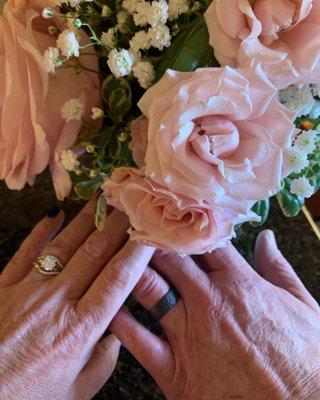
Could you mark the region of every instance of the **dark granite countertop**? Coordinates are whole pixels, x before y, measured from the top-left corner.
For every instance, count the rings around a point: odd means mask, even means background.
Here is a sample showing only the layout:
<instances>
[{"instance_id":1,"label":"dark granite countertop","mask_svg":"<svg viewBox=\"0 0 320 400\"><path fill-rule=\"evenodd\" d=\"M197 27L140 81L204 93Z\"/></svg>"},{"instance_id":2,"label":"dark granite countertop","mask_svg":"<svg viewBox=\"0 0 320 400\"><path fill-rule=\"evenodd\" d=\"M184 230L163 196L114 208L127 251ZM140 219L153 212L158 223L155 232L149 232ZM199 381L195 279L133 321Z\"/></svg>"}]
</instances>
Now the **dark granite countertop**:
<instances>
[{"instance_id":1,"label":"dark granite countertop","mask_svg":"<svg viewBox=\"0 0 320 400\"><path fill-rule=\"evenodd\" d=\"M0 270L10 258L23 239L30 231L35 223L41 219L56 202L50 180L46 174L37 179L35 187L29 187L21 192L9 191L1 181L0 186ZM320 303L320 242L316 237L310 226L302 213L294 219L288 219L283 216L277 205L273 203L270 218L263 228L269 228L275 231L279 245L284 254L292 264L307 287ZM164 398L150 377L131 356L124 348L121 353L116 371L109 381L95 398L95 400L159 400ZM240 228L235 244L248 260L253 263L252 255L255 239L260 229L252 228L248 223ZM140 306L131 299L128 306L138 319L156 331L160 329L152 323L152 322ZM64 202L63 207L69 220L80 209L81 204L68 201Z\"/></svg>"}]
</instances>

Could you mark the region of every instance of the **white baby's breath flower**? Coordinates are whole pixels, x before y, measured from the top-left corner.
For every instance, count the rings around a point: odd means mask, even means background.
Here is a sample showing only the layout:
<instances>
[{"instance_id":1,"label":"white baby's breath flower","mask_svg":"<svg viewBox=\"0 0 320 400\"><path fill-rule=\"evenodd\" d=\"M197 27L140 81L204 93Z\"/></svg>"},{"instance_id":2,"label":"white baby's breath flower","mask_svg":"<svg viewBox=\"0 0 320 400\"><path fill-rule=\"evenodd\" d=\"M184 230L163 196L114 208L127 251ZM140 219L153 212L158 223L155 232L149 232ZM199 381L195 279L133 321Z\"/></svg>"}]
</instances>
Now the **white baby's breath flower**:
<instances>
[{"instance_id":1,"label":"white baby's breath flower","mask_svg":"<svg viewBox=\"0 0 320 400\"><path fill-rule=\"evenodd\" d=\"M308 156L298 148L294 147L285 152L285 169L286 175L289 175L294 172L298 173L309 165Z\"/></svg>"},{"instance_id":2,"label":"white baby's breath flower","mask_svg":"<svg viewBox=\"0 0 320 400\"><path fill-rule=\"evenodd\" d=\"M43 9L42 13L42 17L46 19L50 19L55 17L56 15L56 14L55 10L49 7L47 7Z\"/></svg>"},{"instance_id":3,"label":"white baby's breath flower","mask_svg":"<svg viewBox=\"0 0 320 400\"><path fill-rule=\"evenodd\" d=\"M60 160L62 164L67 171L75 171L79 168L80 164L80 163L77 158L77 156L73 151L69 149L70 150L62 150L60 153Z\"/></svg>"},{"instance_id":4,"label":"white baby's breath flower","mask_svg":"<svg viewBox=\"0 0 320 400\"><path fill-rule=\"evenodd\" d=\"M297 179L294 179L291 183L290 192L293 194L306 198L310 198L314 193L315 188L310 184L309 180L305 177L301 177Z\"/></svg>"},{"instance_id":5,"label":"white baby's breath flower","mask_svg":"<svg viewBox=\"0 0 320 400\"><path fill-rule=\"evenodd\" d=\"M101 41L107 48L112 49L116 47L116 35L115 37L116 29L114 28L109 28L107 32L103 32L101 36Z\"/></svg>"},{"instance_id":6,"label":"white baby's breath flower","mask_svg":"<svg viewBox=\"0 0 320 400\"><path fill-rule=\"evenodd\" d=\"M127 33L128 31L128 23L129 13L126 11L119 11L121 12L117 13L117 24L116 28L121 32L123 33Z\"/></svg>"},{"instance_id":7,"label":"white baby's breath flower","mask_svg":"<svg viewBox=\"0 0 320 400\"><path fill-rule=\"evenodd\" d=\"M56 68L57 67L61 65L61 61L59 57L59 51L57 48L49 47L45 52L43 56L43 63L45 70L49 73L54 73Z\"/></svg>"},{"instance_id":8,"label":"white baby's breath flower","mask_svg":"<svg viewBox=\"0 0 320 400\"><path fill-rule=\"evenodd\" d=\"M147 15L147 21L152 27L156 27L159 24L166 24L166 23L168 19L168 4L165 0L161 0L157 1L154 0L152 3L151 8L148 14Z\"/></svg>"},{"instance_id":9,"label":"white baby's breath flower","mask_svg":"<svg viewBox=\"0 0 320 400\"><path fill-rule=\"evenodd\" d=\"M315 84L311 85L313 96L315 96L316 98L316 96L320 98L320 84Z\"/></svg>"},{"instance_id":10,"label":"white baby's breath flower","mask_svg":"<svg viewBox=\"0 0 320 400\"><path fill-rule=\"evenodd\" d=\"M138 3L136 7L136 11L133 15L134 24L137 26L144 26L148 24L148 19L151 13L151 8L152 10L151 4L145 1L142 1Z\"/></svg>"},{"instance_id":11,"label":"white baby's breath flower","mask_svg":"<svg viewBox=\"0 0 320 400\"><path fill-rule=\"evenodd\" d=\"M314 103L311 112L309 113L309 117L312 119L316 119L320 117L320 101L315 99L314 98Z\"/></svg>"},{"instance_id":12,"label":"white baby's breath flower","mask_svg":"<svg viewBox=\"0 0 320 400\"><path fill-rule=\"evenodd\" d=\"M82 0L70 0L68 1L70 5L70 6L75 8L76 7L82 3L84 1Z\"/></svg>"},{"instance_id":13,"label":"white baby's breath flower","mask_svg":"<svg viewBox=\"0 0 320 400\"><path fill-rule=\"evenodd\" d=\"M169 47L171 44L171 37L169 28L166 25L160 24L157 27L148 29L148 33L151 38L151 46L157 48L162 51L164 47Z\"/></svg>"},{"instance_id":14,"label":"white baby's breath flower","mask_svg":"<svg viewBox=\"0 0 320 400\"><path fill-rule=\"evenodd\" d=\"M132 56L129 52L128 50L122 49L119 52L117 49L113 49L109 54L107 63L110 69L110 70L115 77L119 78L130 74L133 64L133 60Z\"/></svg>"},{"instance_id":15,"label":"white baby's breath flower","mask_svg":"<svg viewBox=\"0 0 320 400\"><path fill-rule=\"evenodd\" d=\"M122 7L127 11L132 14L136 12L137 10L137 8L138 4L143 0L124 0L122 3Z\"/></svg>"},{"instance_id":16,"label":"white baby's breath flower","mask_svg":"<svg viewBox=\"0 0 320 400\"><path fill-rule=\"evenodd\" d=\"M180 15L187 12L188 10L188 1L186 0L169 0L169 6L168 4L169 10L169 20L171 21L176 19L179 18Z\"/></svg>"},{"instance_id":17,"label":"white baby's breath flower","mask_svg":"<svg viewBox=\"0 0 320 400\"><path fill-rule=\"evenodd\" d=\"M292 111L296 113L296 117L300 117L308 114L312 111L315 104L315 100L312 93L310 85L304 85L301 87L293 85L285 89L279 91L279 98L281 102L288 108Z\"/></svg>"},{"instance_id":18,"label":"white baby's breath flower","mask_svg":"<svg viewBox=\"0 0 320 400\"><path fill-rule=\"evenodd\" d=\"M75 120L80 121L82 117L84 110L84 103L79 100L79 99L76 98L72 98L67 101L66 102L61 109L61 114L63 119L64 119L68 122L72 120Z\"/></svg>"},{"instance_id":19,"label":"white baby's breath flower","mask_svg":"<svg viewBox=\"0 0 320 400\"><path fill-rule=\"evenodd\" d=\"M313 130L308 130L310 131L304 131L296 137L294 145L294 148L296 148L303 153L308 155L314 151L316 147L316 143L318 138L318 132Z\"/></svg>"},{"instance_id":20,"label":"white baby's breath flower","mask_svg":"<svg viewBox=\"0 0 320 400\"><path fill-rule=\"evenodd\" d=\"M105 18L111 16L112 12L112 11L109 6L105 5L103 5L102 9L101 16Z\"/></svg>"},{"instance_id":21,"label":"white baby's breath flower","mask_svg":"<svg viewBox=\"0 0 320 400\"><path fill-rule=\"evenodd\" d=\"M134 76L138 79L139 85L145 89L146 89L150 86L152 82L155 78L155 71L152 64L148 61L139 61L133 68L133 72Z\"/></svg>"},{"instance_id":22,"label":"white baby's breath flower","mask_svg":"<svg viewBox=\"0 0 320 400\"><path fill-rule=\"evenodd\" d=\"M149 32L146 32L142 30L143 31L136 32L134 36L132 38L129 43L130 44L130 48L134 51L144 50L148 50L151 46L151 36Z\"/></svg>"},{"instance_id":23,"label":"white baby's breath flower","mask_svg":"<svg viewBox=\"0 0 320 400\"><path fill-rule=\"evenodd\" d=\"M91 118L94 120L99 119L104 117L104 112L101 108L95 107L92 108L92 113Z\"/></svg>"},{"instance_id":24,"label":"white baby's breath flower","mask_svg":"<svg viewBox=\"0 0 320 400\"><path fill-rule=\"evenodd\" d=\"M80 52L79 54L80 45L79 45L77 37L74 31L70 29L63 31L59 36L57 40L57 46L61 51L64 56L68 58L73 57L71 56L79 57Z\"/></svg>"}]
</instances>

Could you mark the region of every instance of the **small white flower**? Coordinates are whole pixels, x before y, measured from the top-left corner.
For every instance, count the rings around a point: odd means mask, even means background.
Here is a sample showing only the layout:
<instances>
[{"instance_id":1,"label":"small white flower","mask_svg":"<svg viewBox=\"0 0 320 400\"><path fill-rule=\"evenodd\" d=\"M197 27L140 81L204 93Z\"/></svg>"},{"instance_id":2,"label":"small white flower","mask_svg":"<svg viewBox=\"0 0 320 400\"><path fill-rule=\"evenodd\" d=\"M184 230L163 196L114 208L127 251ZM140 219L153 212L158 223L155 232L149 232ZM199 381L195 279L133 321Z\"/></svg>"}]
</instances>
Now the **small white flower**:
<instances>
[{"instance_id":1,"label":"small white flower","mask_svg":"<svg viewBox=\"0 0 320 400\"><path fill-rule=\"evenodd\" d=\"M112 12L112 10L107 5L103 5L102 12L101 11L101 16L105 18L111 16Z\"/></svg>"},{"instance_id":2,"label":"small white flower","mask_svg":"<svg viewBox=\"0 0 320 400\"><path fill-rule=\"evenodd\" d=\"M117 15L117 26L116 26L119 31L123 33L127 33L128 31L128 23L129 13L126 11L120 11Z\"/></svg>"},{"instance_id":3,"label":"small white flower","mask_svg":"<svg viewBox=\"0 0 320 400\"><path fill-rule=\"evenodd\" d=\"M316 119L320 117L320 101L315 99L314 98L314 102L313 107L310 113L309 112L309 117L312 119Z\"/></svg>"},{"instance_id":4,"label":"small white flower","mask_svg":"<svg viewBox=\"0 0 320 400\"><path fill-rule=\"evenodd\" d=\"M320 84L315 84L311 85L313 96L315 96L320 97Z\"/></svg>"},{"instance_id":5,"label":"small white flower","mask_svg":"<svg viewBox=\"0 0 320 400\"><path fill-rule=\"evenodd\" d=\"M315 150L318 137L318 132L317 132L313 130L308 130L310 131L304 131L296 137L294 145L294 148L298 148L301 152L305 154L309 154L313 152Z\"/></svg>"},{"instance_id":6,"label":"small white flower","mask_svg":"<svg viewBox=\"0 0 320 400\"><path fill-rule=\"evenodd\" d=\"M295 112L297 117L302 117L300 116L308 115L312 110L314 106L315 102L311 89L310 85L304 85L300 87L293 85L279 92L279 98L282 103L288 108L294 112Z\"/></svg>"},{"instance_id":7,"label":"small white flower","mask_svg":"<svg viewBox=\"0 0 320 400\"><path fill-rule=\"evenodd\" d=\"M169 0L169 20L171 21L176 19L179 18L180 15L188 11L188 1L186 0Z\"/></svg>"},{"instance_id":8,"label":"small white flower","mask_svg":"<svg viewBox=\"0 0 320 400\"><path fill-rule=\"evenodd\" d=\"M291 186L290 191L291 193L302 197L307 198L311 197L314 193L315 188L310 184L309 180L305 177L300 177L302 178L295 179L291 182Z\"/></svg>"},{"instance_id":9,"label":"small white flower","mask_svg":"<svg viewBox=\"0 0 320 400\"><path fill-rule=\"evenodd\" d=\"M148 24L148 19L152 8L150 4L145 1L142 1L138 3L136 7L136 11L133 15L134 24L137 26L144 26Z\"/></svg>"},{"instance_id":10,"label":"small white flower","mask_svg":"<svg viewBox=\"0 0 320 400\"><path fill-rule=\"evenodd\" d=\"M79 57L79 52L80 46L78 42L77 37L74 31L70 29L63 31L59 36L57 40L57 46L61 51L64 56L68 58L73 57L71 56Z\"/></svg>"},{"instance_id":11,"label":"small white flower","mask_svg":"<svg viewBox=\"0 0 320 400\"><path fill-rule=\"evenodd\" d=\"M131 14L136 12L137 11L137 7L141 0L124 0L122 3L122 7Z\"/></svg>"},{"instance_id":12,"label":"small white flower","mask_svg":"<svg viewBox=\"0 0 320 400\"><path fill-rule=\"evenodd\" d=\"M57 48L49 47L45 52L43 56L43 63L45 70L49 73L54 73L56 68L57 67L61 65L61 61L59 57L59 52Z\"/></svg>"},{"instance_id":13,"label":"small white flower","mask_svg":"<svg viewBox=\"0 0 320 400\"><path fill-rule=\"evenodd\" d=\"M148 61L140 61L134 66L133 71L134 76L138 79L139 85L145 89L146 89L150 86L152 82L155 78L155 72L152 64Z\"/></svg>"},{"instance_id":14,"label":"small white flower","mask_svg":"<svg viewBox=\"0 0 320 400\"><path fill-rule=\"evenodd\" d=\"M294 172L298 173L309 165L309 163L307 155L298 148L293 147L285 152L285 169L286 175L289 175Z\"/></svg>"},{"instance_id":15,"label":"small white flower","mask_svg":"<svg viewBox=\"0 0 320 400\"><path fill-rule=\"evenodd\" d=\"M134 36L132 38L129 43L130 44L130 48L134 51L144 50L148 50L151 46L151 36L149 32L146 32L142 30L143 31L136 32Z\"/></svg>"},{"instance_id":16,"label":"small white flower","mask_svg":"<svg viewBox=\"0 0 320 400\"><path fill-rule=\"evenodd\" d=\"M147 21L152 27L156 27L159 24L166 24L166 23L168 19L168 3L164 0L160 0L158 1L153 1L149 12L147 15Z\"/></svg>"},{"instance_id":17,"label":"small white flower","mask_svg":"<svg viewBox=\"0 0 320 400\"><path fill-rule=\"evenodd\" d=\"M94 120L99 119L104 117L104 112L101 108L95 107L92 108L92 113L91 118Z\"/></svg>"},{"instance_id":18,"label":"small white flower","mask_svg":"<svg viewBox=\"0 0 320 400\"><path fill-rule=\"evenodd\" d=\"M162 51L164 47L169 47L171 44L171 37L169 28L166 25L160 24L155 28L149 28L148 32L151 38L151 45L156 48L157 48Z\"/></svg>"},{"instance_id":19,"label":"small white flower","mask_svg":"<svg viewBox=\"0 0 320 400\"><path fill-rule=\"evenodd\" d=\"M69 2L70 6L75 8L76 7L81 3L84 1L82 0L69 0Z\"/></svg>"},{"instance_id":20,"label":"small white flower","mask_svg":"<svg viewBox=\"0 0 320 400\"><path fill-rule=\"evenodd\" d=\"M80 100L76 98L72 98L67 101L66 102L61 109L61 114L63 119L64 119L68 122L72 120L75 120L80 121L82 117L84 110L84 103L80 101Z\"/></svg>"},{"instance_id":21,"label":"small white flower","mask_svg":"<svg viewBox=\"0 0 320 400\"><path fill-rule=\"evenodd\" d=\"M56 14L55 10L49 7L47 7L43 9L42 13L42 17L46 19L50 19L55 17L56 15Z\"/></svg>"},{"instance_id":22,"label":"small white flower","mask_svg":"<svg viewBox=\"0 0 320 400\"><path fill-rule=\"evenodd\" d=\"M67 171L75 171L79 168L80 164L75 153L71 150L70 149L68 150L62 150L60 153L60 160L62 164Z\"/></svg>"},{"instance_id":23,"label":"small white flower","mask_svg":"<svg viewBox=\"0 0 320 400\"><path fill-rule=\"evenodd\" d=\"M128 50L121 49L119 52L117 49L113 49L109 54L107 63L113 75L118 78L121 77L125 76L130 74L133 64L133 60L132 56L129 52Z\"/></svg>"},{"instance_id":24,"label":"small white flower","mask_svg":"<svg viewBox=\"0 0 320 400\"><path fill-rule=\"evenodd\" d=\"M116 29L114 28L109 28L107 32L103 32L101 36L101 41L107 48L112 49L116 47L116 36L115 38Z\"/></svg>"}]
</instances>

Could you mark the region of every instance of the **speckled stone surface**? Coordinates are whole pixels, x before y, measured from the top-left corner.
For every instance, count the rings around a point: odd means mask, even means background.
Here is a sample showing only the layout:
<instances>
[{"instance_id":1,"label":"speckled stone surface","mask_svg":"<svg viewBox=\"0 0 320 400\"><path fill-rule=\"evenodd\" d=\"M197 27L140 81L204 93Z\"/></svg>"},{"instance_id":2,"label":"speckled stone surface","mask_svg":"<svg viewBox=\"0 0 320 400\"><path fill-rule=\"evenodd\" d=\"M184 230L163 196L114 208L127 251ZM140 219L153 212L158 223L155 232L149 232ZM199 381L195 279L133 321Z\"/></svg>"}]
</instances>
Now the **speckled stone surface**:
<instances>
[{"instance_id":1,"label":"speckled stone surface","mask_svg":"<svg viewBox=\"0 0 320 400\"><path fill-rule=\"evenodd\" d=\"M24 238L30 231L33 225L45 215L56 202L50 180L47 175L42 175L33 188L27 188L21 192L13 192L8 190L3 183L0 183L0 269L4 266ZM284 217L274 202L270 218L263 228L269 228L275 231L279 245L284 254L292 264L307 287L320 303L320 244L302 213L294 219L288 219ZM150 377L131 356L128 352L122 349L116 372L95 398L95 400L159 400L164 398ZM253 249L255 240L259 230L247 224L240 228L235 244L253 266ZM160 332L159 327L155 326L141 307L130 298L129 308L139 320L157 332ZM82 205L67 200L63 205L68 220L77 213Z\"/></svg>"}]
</instances>

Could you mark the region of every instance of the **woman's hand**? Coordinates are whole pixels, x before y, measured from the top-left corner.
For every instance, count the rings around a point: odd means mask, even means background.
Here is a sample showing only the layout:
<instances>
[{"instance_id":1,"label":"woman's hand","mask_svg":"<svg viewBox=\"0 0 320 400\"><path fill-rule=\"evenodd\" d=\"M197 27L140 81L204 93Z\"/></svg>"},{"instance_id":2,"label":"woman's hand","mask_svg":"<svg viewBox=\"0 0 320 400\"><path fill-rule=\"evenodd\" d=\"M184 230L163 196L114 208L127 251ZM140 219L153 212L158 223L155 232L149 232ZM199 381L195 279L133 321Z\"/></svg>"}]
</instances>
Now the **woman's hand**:
<instances>
[{"instance_id":1,"label":"woman's hand","mask_svg":"<svg viewBox=\"0 0 320 400\"><path fill-rule=\"evenodd\" d=\"M141 325L126 310L121 310L113 321L110 328L121 341L153 376L169 400L234 400L239 399L258 400L318 400L320 391L320 314L319 307L278 249L272 231L264 231L259 237L256 247L256 261L262 277L256 273L232 246L198 258L199 267L191 258L180 258L175 255L155 255L152 261L154 269L148 268L134 291L136 297L146 309L153 308L172 286L179 292L181 299L160 321L165 334L165 339L158 338Z\"/></svg>"},{"instance_id":2,"label":"woman's hand","mask_svg":"<svg viewBox=\"0 0 320 400\"><path fill-rule=\"evenodd\" d=\"M109 377L114 369L117 360L120 344L116 337L111 335L101 339L108 326L141 276L153 253L152 248L131 242L125 243L128 222L126 217L116 210L109 215L103 232L96 231L93 225L92 210L94 205L91 201L68 227L51 241L63 223L63 212L52 218L47 217L38 224L0 276L0 398L10 400L77 399L91 399ZM52 277L42 275L32 266L32 262L41 254L56 255L66 266L59 275Z\"/></svg>"}]
</instances>

